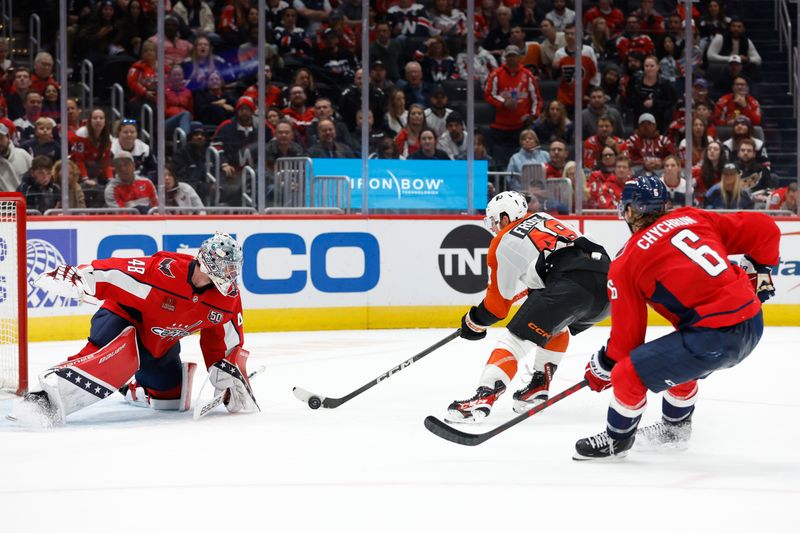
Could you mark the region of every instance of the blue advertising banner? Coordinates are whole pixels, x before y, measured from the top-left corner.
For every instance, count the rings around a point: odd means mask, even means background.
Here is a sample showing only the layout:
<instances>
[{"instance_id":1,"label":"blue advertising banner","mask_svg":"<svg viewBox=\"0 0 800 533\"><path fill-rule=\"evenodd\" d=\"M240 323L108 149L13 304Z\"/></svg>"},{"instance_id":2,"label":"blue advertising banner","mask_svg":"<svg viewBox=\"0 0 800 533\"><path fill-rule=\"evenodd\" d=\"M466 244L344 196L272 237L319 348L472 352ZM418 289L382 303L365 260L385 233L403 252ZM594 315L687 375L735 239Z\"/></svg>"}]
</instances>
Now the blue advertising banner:
<instances>
[{"instance_id":1,"label":"blue advertising banner","mask_svg":"<svg viewBox=\"0 0 800 533\"><path fill-rule=\"evenodd\" d=\"M369 207L377 209L442 209L463 211L467 209L467 161L383 160L369 160L368 169ZM361 178L361 159L313 159L313 176L349 176L352 192L351 205L355 210L362 207L362 189L365 180ZM488 171L487 161L477 160L474 163L474 207L479 210L485 209L487 201Z\"/></svg>"}]
</instances>

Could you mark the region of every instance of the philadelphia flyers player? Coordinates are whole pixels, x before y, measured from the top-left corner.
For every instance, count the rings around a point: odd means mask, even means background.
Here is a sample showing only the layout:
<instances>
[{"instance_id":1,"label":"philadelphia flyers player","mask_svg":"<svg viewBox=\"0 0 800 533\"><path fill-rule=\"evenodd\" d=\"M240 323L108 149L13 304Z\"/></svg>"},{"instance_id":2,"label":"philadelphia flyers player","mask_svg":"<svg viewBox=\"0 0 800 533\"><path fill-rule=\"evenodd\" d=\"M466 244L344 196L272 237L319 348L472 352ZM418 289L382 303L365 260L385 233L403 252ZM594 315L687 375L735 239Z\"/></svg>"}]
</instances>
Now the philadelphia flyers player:
<instances>
[{"instance_id":1,"label":"philadelphia flyers player","mask_svg":"<svg viewBox=\"0 0 800 533\"><path fill-rule=\"evenodd\" d=\"M613 386L605 432L577 441L574 458L581 461L625 456L637 438L647 445L681 447L687 443L691 432L691 420L698 392L698 380L718 370L735 366L750 354L759 341L763 330L761 303L774 295L770 265L778 264L780 231L768 215L751 212L724 214L687 207L667 212L669 194L661 180L650 176L631 179L625 184L619 206L620 215L630 227L632 235L619 255L611 264L608 281L612 326L608 343L593 355L586 368L586 376L591 388L597 391ZM649 342L645 342L648 305L671 322L676 331ZM662 421L636 430L646 406L646 392L662 392ZM730 262L728 255L745 254L740 267Z\"/></svg>"},{"instance_id":2,"label":"philadelphia flyers player","mask_svg":"<svg viewBox=\"0 0 800 533\"><path fill-rule=\"evenodd\" d=\"M247 376L246 365L247 352L243 350L242 305L236 282L243 261L241 245L227 234L217 233L201 244L197 257L179 253L159 252L150 257L97 259L90 264L77 267L63 265L37 279L36 285L89 301L103 300L103 304L92 318L88 343L79 353L40 375L41 391L28 393L22 402L54 424L62 424L67 415L107 397L119 389L131 403L156 409L189 410L191 401L192 379L196 364L180 362L180 338L200 331L200 344L210 381L219 393L225 393L228 411L258 410Z\"/></svg>"},{"instance_id":3,"label":"philadelphia flyers player","mask_svg":"<svg viewBox=\"0 0 800 533\"><path fill-rule=\"evenodd\" d=\"M461 336L469 340L480 340L486 336L486 328L507 316L521 283L530 293L509 323L503 337L497 343L482 373L476 395L466 400L453 402L448 409L447 419L456 422L471 422L488 416L495 401L505 390L517 372L518 362L536 347L536 354L531 381L514 394L514 410L520 413L547 399L550 382L568 346L569 333L578 334L604 318L608 312L606 278L610 260L603 247L547 213L528 213L526 199L519 192L509 191L497 194L487 204L485 224L495 235L490 245L487 261L490 277L485 297L479 305L471 308L461 319Z\"/></svg>"}]
</instances>

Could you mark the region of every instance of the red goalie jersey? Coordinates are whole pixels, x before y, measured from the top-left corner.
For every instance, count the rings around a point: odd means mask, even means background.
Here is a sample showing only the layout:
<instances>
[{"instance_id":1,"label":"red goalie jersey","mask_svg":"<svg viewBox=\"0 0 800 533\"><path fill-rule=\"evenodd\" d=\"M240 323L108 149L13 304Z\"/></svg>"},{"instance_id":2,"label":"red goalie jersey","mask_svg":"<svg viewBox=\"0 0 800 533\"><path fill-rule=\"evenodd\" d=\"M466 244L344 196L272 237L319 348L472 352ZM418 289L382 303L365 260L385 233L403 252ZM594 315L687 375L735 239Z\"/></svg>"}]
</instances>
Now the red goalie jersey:
<instances>
[{"instance_id":1,"label":"red goalie jersey","mask_svg":"<svg viewBox=\"0 0 800 533\"><path fill-rule=\"evenodd\" d=\"M96 298L104 300L103 307L128 320L134 325L143 345L154 357L159 358L182 338L199 331L201 348L207 367L222 359L230 349L243 345L242 314L241 298L237 292L234 296L225 296L212 284L201 289L195 289L190 280L195 268L200 268L192 256L178 253L158 252L152 256L139 258L112 258L92 261L91 265L96 286Z\"/></svg>"},{"instance_id":2,"label":"red goalie jersey","mask_svg":"<svg viewBox=\"0 0 800 533\"><path fill-rule=\"evenodd\" d=\"M741 212L732 214L720 214L688 207L676 210L658 219L656 223L633 234L618 257L611 264L608 277L609 298L611 303L611 316L613 324L625 324L624 328L613 328L607 347L607 355L617 362L629 356L631 351L644 343L647 323L647 304L678 328L699 327L718 328L737 324L756 315L762 307L746 273L728 260L728 255L747 254L756 262L766 265L778 264L780 232L769 216L758 213Z\"/></svg>"}]
</instances>

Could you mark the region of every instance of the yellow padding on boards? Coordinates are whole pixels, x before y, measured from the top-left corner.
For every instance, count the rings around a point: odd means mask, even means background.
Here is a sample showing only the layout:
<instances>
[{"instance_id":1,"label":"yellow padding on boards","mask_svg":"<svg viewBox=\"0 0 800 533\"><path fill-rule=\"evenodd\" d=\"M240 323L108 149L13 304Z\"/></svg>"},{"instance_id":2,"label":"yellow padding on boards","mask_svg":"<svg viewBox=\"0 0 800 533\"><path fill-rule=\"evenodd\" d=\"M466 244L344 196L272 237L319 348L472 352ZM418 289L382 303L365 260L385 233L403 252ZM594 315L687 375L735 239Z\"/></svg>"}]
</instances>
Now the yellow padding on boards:
<instances>
[{"instance_id":1,"label":"yellow padding on boards","mask_svg":"<svg viewBox=\"0 0 800 533\"><path fill-rule=\"evenodd\" d=\"M361 307L244 310L244 324L246 332L326 330L347 329L453 328L457 327L468 306ZM91 316L43 317L29 318L29 342L84 339L88 336ZM800 326L800 305L788 304L769 304L764 307L765 324L769 326ZM648 325L668 325L667 321L650 310ZM598 325L610 325L610 320L605 320ZM498 325L503 325L508 321L503 321Z\"/></svg>"}]
</instances>

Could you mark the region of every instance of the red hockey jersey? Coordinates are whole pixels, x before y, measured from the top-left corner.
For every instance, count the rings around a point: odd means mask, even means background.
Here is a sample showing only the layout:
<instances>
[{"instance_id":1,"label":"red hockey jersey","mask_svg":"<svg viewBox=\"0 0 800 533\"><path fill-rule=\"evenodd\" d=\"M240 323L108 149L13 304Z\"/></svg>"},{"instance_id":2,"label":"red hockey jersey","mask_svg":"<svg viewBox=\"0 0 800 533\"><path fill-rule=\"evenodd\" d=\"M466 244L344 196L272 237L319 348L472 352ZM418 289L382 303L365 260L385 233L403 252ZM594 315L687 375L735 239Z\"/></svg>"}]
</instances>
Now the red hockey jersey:
<instances>
[{"instance_id":1,"label":"red hockey jersey","mask_svg":"<svg viewBox=\"0 0 800 533\"><path fill-rule=\"evenodd\" d=\"M495 121L491 124L493 128L506 131L519 129L524 126L523 117L527 115L532 121L540 114L542 107L541 97L535 77L528 69L521 67L514 73L504 64L493 71L488 77L483 98L495 108ZM503 104L510 97L516 104L511 109Z\"/></svg>"},{"instance_id":2,"label":"red hockey jersey","mask_svg":"<svg viewBox=\"0 0 800 533\"><path fill-rule=\"evenodd\" d=\"M606 352L612 360L619 361L629 356L631 351L645 342L648 304L677 328L698 327L716 328L734 325L755 316L762 307L745 272L729 261L728 255L747 254L760 264L773 265L778 264L780 231L770 217L761 213L745 212L722 214L686 207L662 217L654 224L633 234L619 255L610 265L608 287L613 327Z\"/></svg>"},{"instance_id":3,"label":"red hockey jersey","mask_svg":"<svg viewBox=\"0 0 800 533\"><path fill-rule=\"evenodd\" d=\"M185 336L200 332L200 344L207 367L222 359L228 351L244 343L241 299L238 293L232 297L221 294L214 286L198 290L189 281L197 265L192 256L178 253L159 252L150 257L132 258L112 258L92 261L93 275L96 285L96 298L104 300L103 307L128 320L134 325L143 346L158 359Z\"/></svg>"}]
</instances>

